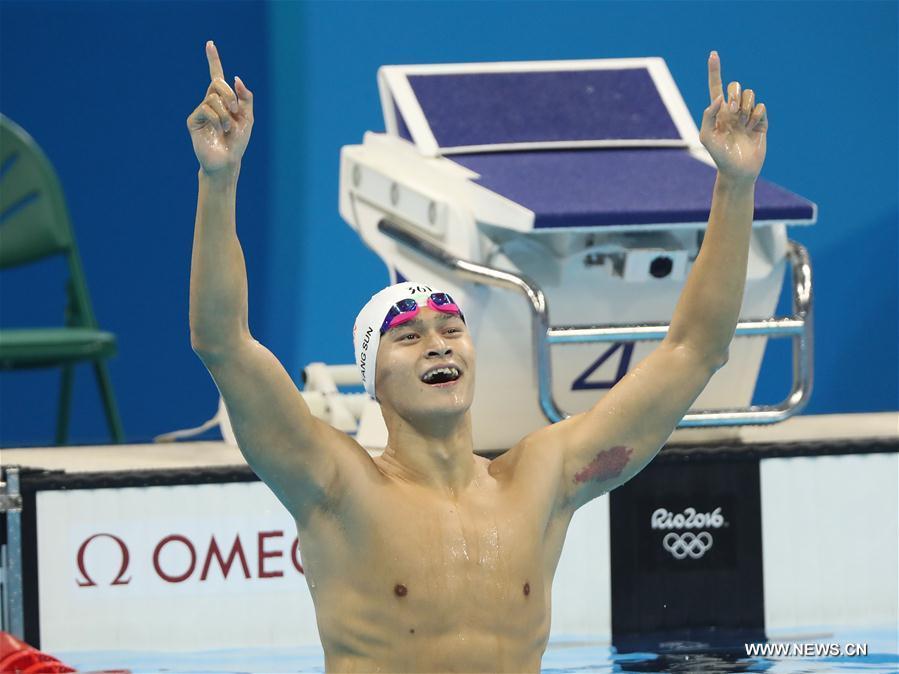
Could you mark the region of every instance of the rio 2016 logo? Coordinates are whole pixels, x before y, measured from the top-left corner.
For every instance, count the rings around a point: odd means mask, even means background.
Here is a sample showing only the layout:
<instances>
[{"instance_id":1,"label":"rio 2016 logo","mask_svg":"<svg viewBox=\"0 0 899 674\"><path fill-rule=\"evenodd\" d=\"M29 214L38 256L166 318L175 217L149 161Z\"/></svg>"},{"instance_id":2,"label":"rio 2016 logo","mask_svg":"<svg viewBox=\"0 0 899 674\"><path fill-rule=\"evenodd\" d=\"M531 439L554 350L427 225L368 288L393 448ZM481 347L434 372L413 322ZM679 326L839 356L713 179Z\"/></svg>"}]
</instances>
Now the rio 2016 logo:
<instances>
[{"instance_id":1,"label":"rio 2016 logo","mask_svg":"<svg viewBox=\"0 0 899 674\"><path fill-rule=\"evenodd\" d=\"M700 559L712 548L714 541L712 534L708 531L694 532L690 529L716 529L728 526L719 506L710 512L700 512L690 506L681 513L675 513L663 508L656 509L651 515L651 528L655 530L670 530L662 539L662 545L676 560L691 559Z\"/></svg>"}]
</instances>

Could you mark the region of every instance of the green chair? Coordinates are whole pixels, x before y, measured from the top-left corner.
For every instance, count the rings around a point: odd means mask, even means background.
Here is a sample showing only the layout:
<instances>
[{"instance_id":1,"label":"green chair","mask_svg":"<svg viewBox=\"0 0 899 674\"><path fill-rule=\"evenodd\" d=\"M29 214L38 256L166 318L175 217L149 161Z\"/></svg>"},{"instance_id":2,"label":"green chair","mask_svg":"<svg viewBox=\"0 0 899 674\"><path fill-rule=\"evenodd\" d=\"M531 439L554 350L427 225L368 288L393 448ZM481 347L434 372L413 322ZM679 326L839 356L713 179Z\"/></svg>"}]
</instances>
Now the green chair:
<instances>
[{"instance_id":1,"label":"green chair","mask_svg":"<svg viewBox=\"0 0 899 674\"><path fill-rule=\"evenodd\" d=\"M56 434L56 444L66 444L70 414L74 364L91 360L99 388L111 437L114 442L124 442L124 435L105 360L116 353L116 335L99 330L93 312L79 255L61 187L54 169L36 142L21 127L0 113L0 270L22 265L55 255L65 255L69 273L64 327L9 329L0 329L0 370L61 367L62 373Z\"/></svg>"}]
</instances>

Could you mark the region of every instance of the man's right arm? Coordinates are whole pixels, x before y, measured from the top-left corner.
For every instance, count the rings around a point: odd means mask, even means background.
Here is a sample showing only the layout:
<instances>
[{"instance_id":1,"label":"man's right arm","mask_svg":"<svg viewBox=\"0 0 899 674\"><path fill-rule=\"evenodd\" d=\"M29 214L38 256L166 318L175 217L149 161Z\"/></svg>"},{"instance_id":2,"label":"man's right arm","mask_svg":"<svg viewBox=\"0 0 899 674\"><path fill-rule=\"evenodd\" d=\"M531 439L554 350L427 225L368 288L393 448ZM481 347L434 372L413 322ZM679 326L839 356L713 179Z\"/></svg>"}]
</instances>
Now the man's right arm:
<instances>
[{"instance_id":1,"label":"man's right arm","mask_svg":"<svg viewBox=\"0 0 899 674\"><path fill-rule=\"evenodd\" d=\"M237 174L205 176L201 168L190 280L190 322L192 347L209 371L222 395L241 451L252 468L272 489L285 506L297 517L315 507L324 505L339 494L339 473L354 469L352 464L370 460L367 454L352 438L314 417L290 377L272 353L252 337L248 328L247 285L245 264L234 221L234 212Z\"/></svg>"},{"instance_id":2,"label":"man's right arm","mask_svg":"<svg viewBox=\"0 0 899 674\"><path fill-rule=\"evenodd\" d=\"M235 209L240 162L252 125L252 95L241 81L237 97L224 81L217 51L210 41L207 46L212 83L203 102L187 120L200 165L198 199L190 277L190 326L192 346L210 372L224 400L240 450L253 470L274 492L295 517L302 518L318 506L325 506L339 495L353 477L375 466L365 450L348 436L314 417L287 372L269 350L253 339L248 326L247 280L244 258L236 232Z\"/></svg>"}]
</instances>

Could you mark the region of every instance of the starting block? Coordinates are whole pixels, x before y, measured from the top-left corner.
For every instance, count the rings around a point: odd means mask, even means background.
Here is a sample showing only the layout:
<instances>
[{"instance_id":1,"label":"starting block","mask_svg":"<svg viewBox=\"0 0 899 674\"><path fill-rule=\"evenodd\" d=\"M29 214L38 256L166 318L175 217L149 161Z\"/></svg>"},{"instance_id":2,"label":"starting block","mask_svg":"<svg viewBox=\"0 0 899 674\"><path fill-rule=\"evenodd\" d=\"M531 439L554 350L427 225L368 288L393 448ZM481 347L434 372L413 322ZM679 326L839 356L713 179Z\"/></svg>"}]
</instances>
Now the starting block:
<instances>
[{"instance_id":1,"label":"starting block","mask_svg":"<svg viewBox=\"0 0 899 674\"><path fill-rule=\"evenodd\" d=\"M377 72L386 132L367 132L362 143L341 148L340 215L387 265L391 283L418 279L449 291L464 309L478 354L476 390L472 413L476 449L490 451L506 448L531 430L589 408L665 337L677 299L703 240L717 170L663 59L653 57L572 61L385 66ZM719 427L776 423L803 409L812 385L812 268L804 247L787 239L786 226L814 224L818 214L816 204L761 178L755 187L755 210L744 301L728 363L716 373L680 427ZM776 405L750 406L768 337L790 337L793 342L793 381L788 397ZM384 432L376 402L359 412L367 431L356 436L366 446L383 446ZM793 315L773 317L788 266L793 290Z\"/></svg>"}]
</instances>

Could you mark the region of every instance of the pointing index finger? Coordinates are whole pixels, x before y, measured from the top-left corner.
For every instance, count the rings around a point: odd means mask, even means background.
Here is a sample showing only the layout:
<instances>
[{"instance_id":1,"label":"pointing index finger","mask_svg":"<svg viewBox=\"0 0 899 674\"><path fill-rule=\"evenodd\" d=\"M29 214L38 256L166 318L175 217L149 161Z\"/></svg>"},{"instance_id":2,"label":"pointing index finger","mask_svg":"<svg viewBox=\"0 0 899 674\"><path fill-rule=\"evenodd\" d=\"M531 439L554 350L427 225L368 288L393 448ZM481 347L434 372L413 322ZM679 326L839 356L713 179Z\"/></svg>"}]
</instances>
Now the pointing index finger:
<instances>
[{"instance_id":1,"label":"pointing index finger","mask_svg":"<svg viewBox=\"0 0 899 674\"><path fill-rule=\"evenodd\" d=\"M210 75L211 80L220 79L224 80L224 74L220 58L217 49L212 40L206 42L206 53L209 65Z\"/></svg>"},{"instance_id":2,"label":"pointing index finger","mask_svg":"<svg viewBox=\"0 0 899 674\"><path fill-rule=\"evenodd\" d=\"M718 96L723 96L720 61L717 51L712 51L709 57L708 64L708 70L709 90L711 102L714 102Z\"/></svg>"}]
</instances>

